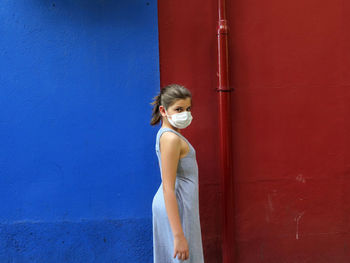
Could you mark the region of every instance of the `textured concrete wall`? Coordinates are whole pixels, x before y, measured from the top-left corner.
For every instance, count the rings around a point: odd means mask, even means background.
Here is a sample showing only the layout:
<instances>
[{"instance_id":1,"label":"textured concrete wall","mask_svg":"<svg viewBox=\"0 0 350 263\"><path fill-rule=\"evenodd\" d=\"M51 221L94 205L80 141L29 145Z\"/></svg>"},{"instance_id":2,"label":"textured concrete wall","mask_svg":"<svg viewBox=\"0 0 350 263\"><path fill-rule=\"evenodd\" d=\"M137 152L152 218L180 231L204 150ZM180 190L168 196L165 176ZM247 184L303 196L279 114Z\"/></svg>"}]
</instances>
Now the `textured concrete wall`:
<instances>
[{"instance_id":1,"label":"textured concrete wall","mask_svg":"<svg viewBox=\"0 0 350 263\"><path fill-rule=\"evenodd\" d=\"M149 125L151 108L150 99L159 89L157 3L153 0L103 1L99 0L17 1L4 0L0 8L0 125L0 262L152 262L151 201L160 181L158 164L154 150L156 129Z\"/></svg>"}]
</instances>

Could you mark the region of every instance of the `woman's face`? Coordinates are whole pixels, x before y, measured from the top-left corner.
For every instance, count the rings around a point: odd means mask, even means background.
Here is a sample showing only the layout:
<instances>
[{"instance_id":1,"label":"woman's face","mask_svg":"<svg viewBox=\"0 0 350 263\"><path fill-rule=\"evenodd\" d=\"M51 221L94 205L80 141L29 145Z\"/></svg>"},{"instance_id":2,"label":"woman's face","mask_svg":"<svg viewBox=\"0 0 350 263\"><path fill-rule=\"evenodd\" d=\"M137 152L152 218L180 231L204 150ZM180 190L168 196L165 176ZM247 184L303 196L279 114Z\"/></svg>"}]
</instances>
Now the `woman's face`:
<instances>
[{"instance_id":1,"label":"woman's face","mask_svg":"<svg viewBox=\"0 0 350 263\"><path fill-rule=\"evenodd\" d=\"M174 104L170 106L167 110L168 115L170 115L183 112L184 111L191 111L191 98L187 97L186 99L180 99L176 100ZM165 108L163 108L163 109L161 112L163 117L166 117Z\"/></svg>"}]
</instances>

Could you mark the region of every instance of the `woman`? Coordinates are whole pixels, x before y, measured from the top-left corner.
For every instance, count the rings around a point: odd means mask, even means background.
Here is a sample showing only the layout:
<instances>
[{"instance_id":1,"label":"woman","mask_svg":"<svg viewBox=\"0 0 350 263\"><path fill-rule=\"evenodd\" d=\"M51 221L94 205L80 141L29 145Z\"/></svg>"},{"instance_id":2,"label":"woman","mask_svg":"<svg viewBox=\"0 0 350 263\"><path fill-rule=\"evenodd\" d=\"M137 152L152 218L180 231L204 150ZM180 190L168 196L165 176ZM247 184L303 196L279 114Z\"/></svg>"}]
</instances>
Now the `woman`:
<instances>
[{"instance_id":1,"label":"woman","mask_svg":"<svg viewBox=\"0 0 350 263\"><path fill-rule=\"evenodd\" d=\"M188 127L193 119L191 114L192 98L191 92L184 87L176 84L171 84L162 89L158 95L154 97L151 125L155 125L161 121L162 125L157 134L155 148L159 163L162 182L153 198L152 207L153 233L153 245L154 263L166 263L177 262L200 263L204 263L203 254L199 212L198 191L198 167L196 159L196 151L186 138L180 133L180 129Z\"/></svg>"}]
</instances>

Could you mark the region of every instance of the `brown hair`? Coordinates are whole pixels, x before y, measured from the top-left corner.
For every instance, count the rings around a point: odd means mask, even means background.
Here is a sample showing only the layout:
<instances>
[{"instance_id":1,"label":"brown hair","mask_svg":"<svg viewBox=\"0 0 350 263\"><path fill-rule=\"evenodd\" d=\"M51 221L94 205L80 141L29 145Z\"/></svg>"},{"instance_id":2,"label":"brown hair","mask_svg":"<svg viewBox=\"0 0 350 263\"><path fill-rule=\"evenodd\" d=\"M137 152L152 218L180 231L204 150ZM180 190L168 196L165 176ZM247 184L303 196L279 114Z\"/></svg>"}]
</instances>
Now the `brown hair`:
<instances>
[{"instance_id":1,"label":"brown hair","mask_svg":"<svg viewBox=\"0 0 350 263\"><path fill-rule=\"evenodd\" d=\"M161 89L161 90L158 95L155 96L152 103L149 104L154 105L152 113L152 118L150 122L151 125L155 125L159 123L162 117L159 110L159 106L162 105L164 106L166 110L172 105L179 99L185 99L189 97L192 101L192 95L190 91L186 88L183 86L176 84L170 84Z\"/></svg>"}]
</instances>

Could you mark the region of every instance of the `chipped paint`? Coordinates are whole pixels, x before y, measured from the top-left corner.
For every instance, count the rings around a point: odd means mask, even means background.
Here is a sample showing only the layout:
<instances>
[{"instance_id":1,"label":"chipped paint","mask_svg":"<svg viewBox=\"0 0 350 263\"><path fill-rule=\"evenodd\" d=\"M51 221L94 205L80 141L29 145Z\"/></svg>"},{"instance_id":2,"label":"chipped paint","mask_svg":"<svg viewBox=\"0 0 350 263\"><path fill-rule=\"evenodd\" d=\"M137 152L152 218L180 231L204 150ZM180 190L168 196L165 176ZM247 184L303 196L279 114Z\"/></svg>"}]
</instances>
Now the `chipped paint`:
<instances>
[{"instance_id":1,"label":"chipped paint","mask_svg":"<svg viewBox=\"0 0 350 263\"><path fill-rule=\"evenodd\" d=\"M302 211L304 212L298 214L294 219L296 222L296 238L298 241L299 237L299 222L302 216L304 215L305 211Z\"/></svg>"}]
</instances>

